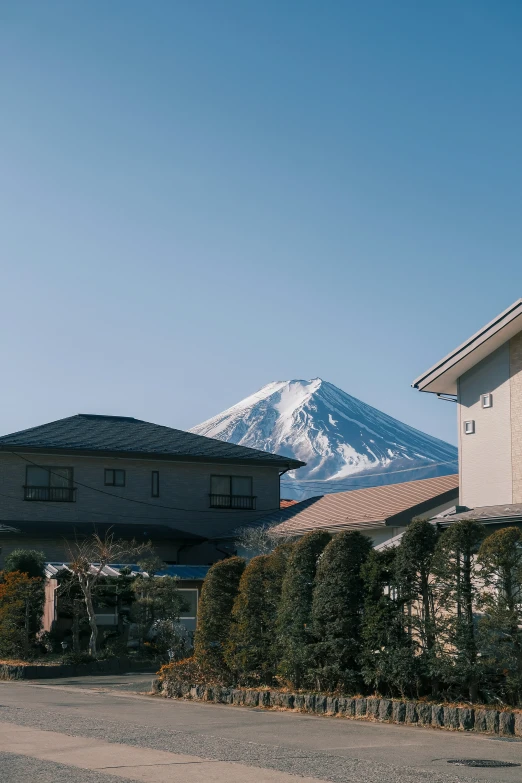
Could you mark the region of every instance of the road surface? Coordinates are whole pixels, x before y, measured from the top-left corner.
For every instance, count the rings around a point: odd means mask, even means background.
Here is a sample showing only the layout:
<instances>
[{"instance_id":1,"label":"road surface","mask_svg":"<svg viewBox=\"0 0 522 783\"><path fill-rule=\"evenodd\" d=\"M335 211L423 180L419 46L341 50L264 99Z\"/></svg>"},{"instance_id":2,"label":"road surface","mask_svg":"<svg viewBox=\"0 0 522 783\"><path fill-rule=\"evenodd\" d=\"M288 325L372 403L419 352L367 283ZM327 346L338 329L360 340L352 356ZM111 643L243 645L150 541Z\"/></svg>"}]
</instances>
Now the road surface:
<instances>
[{"instance_id":1,"label":"road surface","mask_svg":"<svg viewBox=\"0 0 522 783\"><path fill-rule=\"evenodd\" d=\"M3 783L123 783L133 781L157 783L290 783L329 781L333 783L461 783L476 781L521 783L522 767L472 768L448 764L451 759L487 759L522 764L522 741L415 727L389 725L230 706L174 701L148 695L153 675L131 675L88 677L53 681L0 683L0 778Z\"/></svg>"}]
</instances>

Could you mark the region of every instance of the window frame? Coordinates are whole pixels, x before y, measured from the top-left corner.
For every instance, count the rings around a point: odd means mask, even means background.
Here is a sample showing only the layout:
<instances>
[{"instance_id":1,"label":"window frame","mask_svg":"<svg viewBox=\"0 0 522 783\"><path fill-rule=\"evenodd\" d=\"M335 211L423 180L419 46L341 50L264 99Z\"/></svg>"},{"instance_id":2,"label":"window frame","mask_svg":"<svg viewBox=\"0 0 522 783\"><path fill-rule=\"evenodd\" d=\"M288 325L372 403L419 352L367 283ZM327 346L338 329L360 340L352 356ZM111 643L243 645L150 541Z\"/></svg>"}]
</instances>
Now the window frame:
<instances>
[{"instance_id":1,"label":"window frame","mask_svg":"<svg viewBox=\"0 0 522 783\"><path fill-rule=\"evenodd\" d=\"M182 587L177 589L181 593L196 593L196 613L194 616L185 614L185 616L180 612L179 619L181 623L185 620L197 620L199 607L199 592L198 588L194 587L186 588L188 587Z\"/></svg>"},{"instance_id":2,"label":"window frame","mask_svg":"<svg viewBox=\"0 0 522 783\"><path fill-rule=\"evenodd\" d=\"M253 486L254 480L253 476L245 476L229 474L211 474L210 479L210 491L209 495L211 508L219 508L233 510L256 510L256 497L253 493ZM246 479L250 479L250 494L246 495L233 494L232 490L234 478ZM228 493L219 493L213 491L212 482L214 478L219 479L228 479L229 487ZM234 505L233 498L248 498L252 501L250 506ZM213 503L212 500L213 497L229 498L229 504Z\"/></svg>"},{"instance_id":3,"label":"window frame","mask_svg":"<svg viewBox=\"0 0 522 783\"><path fill-rule=\"evenodd\" d=\"M24 491L24 500L36 502L75 502L76 498L75 496L76 488L74 484L74 466L39 465L35 464L33 465L26 465ZM48 480L48 484L29 484L29 480L28 476L29 472L33 467L47 472ZM67 486L52 485L52 477L54 474L59 475L58 471L68 471ZM35 496L31 496L31 490L48 490L48 496L39 496L46 493L40 493L36 492ZM56 490L54 498L52 490ZM60 491L64 494L60 497ZM63 479L65 477L59 476Z\"/></svg>"},{"instance_id":4,"label":"window frame","mask_svg":"<svg viewBox=\"0 0 522 783\"><path fill-rule=\"evenodd\" d=\"M64 470L70 471L68 489L72 489L74 486L74 468L71 466L28 465L27 465L26 466L25 487L39 488L52 487L51 480L51 474L56 473L61 470L66 471ZM30 485L28 482L28 471L35 467L47 471L49 478L49 483L46 485L38 485L34 484Z\"/></svg>"},{"instance_id":5,"label":"window frame","mask_svg":"<svg viewBox=\"0 0 522 783\"><path fill-rule=\"evenodd\" d=\"M159 471L154 469L151 473L151 497L156 498L160 497L160 486ZM156 488L155 485L155 479L156 481Z\"/></svg>"},{"instance_id":6,"label":"window frame","mask_svg":"<svg viewBox=\"0 0 522 783\"><path fill-rule=\"evenodd\" d=\"M110 486L118 488L126 487L126 470L119 468L104 468L104 486ZM116 476L116 472L121 472L123 475L123 484L116 484L115 481ZM107 476L108 472L113 474L113 478L112 482L107 480Z\"/></svg>"}]
</instances>

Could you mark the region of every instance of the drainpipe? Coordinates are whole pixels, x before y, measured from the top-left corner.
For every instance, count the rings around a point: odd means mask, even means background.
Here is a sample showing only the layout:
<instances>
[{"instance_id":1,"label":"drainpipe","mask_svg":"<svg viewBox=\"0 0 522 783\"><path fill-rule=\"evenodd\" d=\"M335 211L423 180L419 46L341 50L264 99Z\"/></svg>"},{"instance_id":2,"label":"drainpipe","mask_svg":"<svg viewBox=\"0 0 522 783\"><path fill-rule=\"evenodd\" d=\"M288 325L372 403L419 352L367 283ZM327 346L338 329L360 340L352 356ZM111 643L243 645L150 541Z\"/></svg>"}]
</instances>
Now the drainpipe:
<instances>
[{"instance_id":1,"label":"drainpipe","mask_svg":"<svg viewBox=\"0 0 522 783\"><path fill-rule=\"evenodd\" d=\"M279 473L279 507L280 509L281 501L281 487L280 480L283 475L291 469L289 468L288 468Z\"/></svg>"}]
</instances>

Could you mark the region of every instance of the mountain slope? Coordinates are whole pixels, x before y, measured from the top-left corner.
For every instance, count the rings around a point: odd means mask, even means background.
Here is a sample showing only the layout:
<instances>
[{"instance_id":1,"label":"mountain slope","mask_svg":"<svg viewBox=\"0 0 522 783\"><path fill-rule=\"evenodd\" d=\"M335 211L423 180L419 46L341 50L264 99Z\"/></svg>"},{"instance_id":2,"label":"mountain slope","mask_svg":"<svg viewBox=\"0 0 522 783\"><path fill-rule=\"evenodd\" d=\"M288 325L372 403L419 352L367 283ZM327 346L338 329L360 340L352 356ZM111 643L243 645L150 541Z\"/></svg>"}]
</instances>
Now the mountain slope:
<instances>
[{"instance_id":1,"label":"mountain slope","mask_svg":"<svg viewBox=\"0 0 522 783\"><path fill-rule=\"evenodd\" d=\"M425 478L457 472L457 448L425 434L396 420L346 393L332 384L318 378L309 381L299 380L273 382L225 411L193 428L192 432L234 443L294 457L307 463L306 467L285 475L282 481L282 494L287 497L302 498L325 493Z\"/></svg>"}]
</instances>

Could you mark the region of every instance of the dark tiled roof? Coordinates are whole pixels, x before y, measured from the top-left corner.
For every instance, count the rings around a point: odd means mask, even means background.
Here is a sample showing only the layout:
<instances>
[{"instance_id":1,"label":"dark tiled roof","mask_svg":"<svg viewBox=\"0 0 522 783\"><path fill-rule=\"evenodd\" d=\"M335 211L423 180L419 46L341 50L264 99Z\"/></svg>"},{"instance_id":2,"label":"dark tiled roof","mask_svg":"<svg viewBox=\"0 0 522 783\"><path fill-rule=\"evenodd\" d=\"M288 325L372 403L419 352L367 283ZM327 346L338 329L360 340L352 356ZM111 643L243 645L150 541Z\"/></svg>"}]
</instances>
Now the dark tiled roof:
<instances>
[{"instance_id":1,"label":"dark tiled roof","mask_svg":"<svg viewBox=\"0 0 522 783\"><path fill-rule=\"evenodd\" d=\"M85 414L77 415L0 437L0 451L37 450L52 452L74 452L145 456L153 458L192 461L242 463L277 466L283 469L295 469L305 464L296 460L255 449L245 447L128 417Z\"/></svg>"},{"instance_id":2,"label":"dark tiled roof","mask_svg":"<svg viewBox=\"0 0 522 783\"><path fill-rule=\"evenodd\" d=\"M284 535L299 535L314 529L325 529L333 531L373 528L387 525L400 527L409 523L415 516L428 512L435 507L458 497L458 474L447 476L362 489L314 497L262 518L251 524L256 526L265 525L272 526L275 532Z\"/></svg>"}]
</instances>

